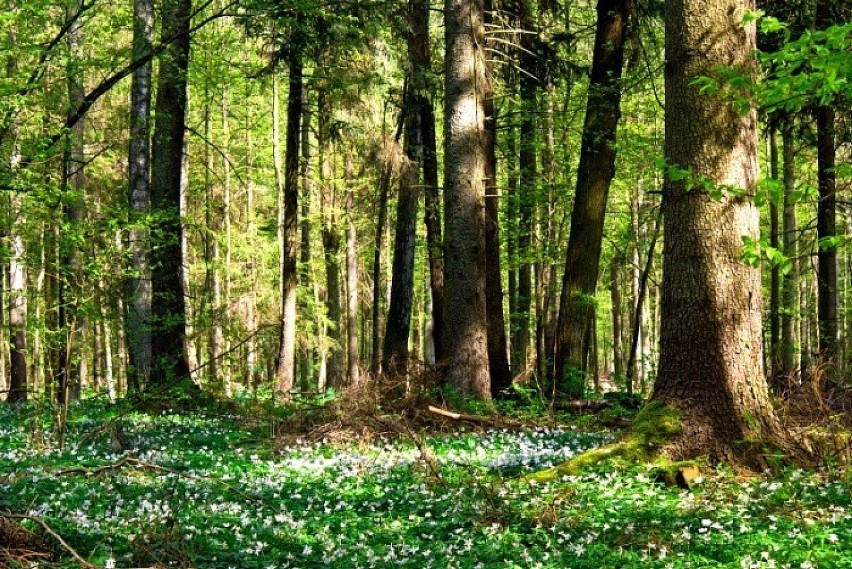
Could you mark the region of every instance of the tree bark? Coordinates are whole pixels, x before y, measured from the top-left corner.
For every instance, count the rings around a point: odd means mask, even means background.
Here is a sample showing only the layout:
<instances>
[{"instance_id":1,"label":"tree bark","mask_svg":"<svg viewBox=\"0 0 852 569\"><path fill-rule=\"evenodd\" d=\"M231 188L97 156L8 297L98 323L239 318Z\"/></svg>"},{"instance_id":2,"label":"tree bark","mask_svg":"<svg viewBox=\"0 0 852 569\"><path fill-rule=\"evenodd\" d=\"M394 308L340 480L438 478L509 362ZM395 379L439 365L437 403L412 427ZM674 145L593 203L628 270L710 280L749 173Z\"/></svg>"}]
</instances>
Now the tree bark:
<instances>
[{"instance_id":1,"label":"tree bark","mask_svg":"<svg viewBox=\"0 0 852 569\"><path fill-rule=\"evenodd\" d=\"M599 0L597 7L598 16L588 99L583 131L576 189L560 304L555 355L555 382L573 399L582 398L585 381L581 371L583 358L590 347L584 342L592 318L594 298L598 276L607 198L611 181L615 173L615 141L617 125L620 117L621 83L625 41L632 8L632 0Z\"/></svg>"},{"instance_id":2,"label":"tree bark","mask_svg":"<svg viewBox=\"0 0 852 569\"><path fill-rule=\"evenodd\" d=\"M150 210L150 144L151 62L141 66L133 73L131 86L129 167L129 222L128 241L130 252L130 274L126 286L126 312L124 316L130 362L128 381L128 390L140 391L148 383L151 367L151 279L149 261L150 233L145 218ZM151 51L153 38L153 0L134 0L133 41L133 59L139 59Z\"/></svg>"},{"instance_id":3,"label":"tree bark","mask_svg":"<svg viewBox=\"0 0 852 569\"><path fill-rule=\"evenodd\" d=\"M379 184L379 193L378 216L376 227L373 266L373 285L372 328L372 363L371 368L374 373L380 373L382 366L381 321L382 274L381 276L383 242L387 219L388 203L392 172L391 164L383 164ZM383 142L388 145L388 140Z\"/></svg>"},{"instance_id":4,"label":"tree bark","mask_svg":"<svg viewBox=\"0 0 852 569\"><path fill-rule=\"evenodd\" d=\"M757 240L759 229L759 212L749 198L724 192L722 199L713 199L701 185L667 177L663 192L664 252L660 367L651 398L679 410L682 431L663 452L676 459L709 454L712 460L760 462L759 447L742 443L748 440L776 443L780 438L780 427L772 407L762 369L762 298L760 272L740 260L743 235ZM742 11L755 9L751 0L732 3L727 0L674 0L666 3L666 124L665 153L668 164L720 185L729 185L752 193L757 183L757 117L755 111L739 115L726 98L701 94L691 82L698 76L710 76L719 65L749 66L755 45L755 24L741 25Z\"/></svg>"},{"instance_id":5,"label":"tree bark","mask_svg":"<svg viewBox=\"0 0 852 569\"><path fill-rule=\"evenodd\" d=\"M297 289L298 209L300 140L300 122L302 110L303 69L301 48L297 39L289 47L290 52L288 56L289 80L283 198L283 254L281 263L282 300L280 334L280 345L276 377L276 392L286 400L290 399L295 380L296 308Z\"/></svg>"},{"instance_id":6,"label":"tree bark","mask_svg":"<svg viewBox=\"0 0 852 569\"><path fill-rule=\"evenodd\" d=\"M445 0L445 36L446 56L445 79L445 173L444 206L446 229L445 254L446 269L445 324L444 345L447 382L462 394L487 400L491 398L488 368L484 251L486 157L485 88L489 80L486 67L483 0Z\"/></svg>"},{"instance_id":7,"label":"tree bark","mask_svg":"<svg viewBox=\"0 0 852 569\"><path fill-rule=\"evenodd\" d=\"M185 119L187 108L187 75L190 47L190 24L191 0L165 0L162 7L162 38L172 38L160 61L151 162L151 194L152 210L156 217L152 233L151 267L152 285L152 325L155 331L152 337L151 384L161 384L183 377L188 377L190 369L185 350L186 330L186 308L182 261L183 226L180 212L181 190L184 162Z\"/></svg>"},{"instance_id":8,"label":"tree bark","mask_svg":"<svg viewBox=\"0 0 852 569\"><path fill-rule=\"evenodd\" d=\"M613 256L610 263L610 284L612 319L613 349L613 378L616 385L624 376L624 362L621 341L623 324L622 323L622 307L620 283L619 259L617 256Z\"/></svg>"}]
</instances>

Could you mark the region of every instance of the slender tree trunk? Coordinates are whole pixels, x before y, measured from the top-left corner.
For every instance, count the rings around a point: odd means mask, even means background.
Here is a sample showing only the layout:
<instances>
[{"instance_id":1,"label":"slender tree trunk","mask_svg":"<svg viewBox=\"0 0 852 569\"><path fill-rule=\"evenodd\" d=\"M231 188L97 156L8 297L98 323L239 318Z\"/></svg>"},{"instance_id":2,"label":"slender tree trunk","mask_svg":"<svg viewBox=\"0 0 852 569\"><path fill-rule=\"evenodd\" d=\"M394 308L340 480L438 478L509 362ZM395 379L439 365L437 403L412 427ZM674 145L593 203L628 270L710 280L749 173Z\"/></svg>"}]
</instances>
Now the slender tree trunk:
<instances>
[{"instance_id":1,"label":"slender tree trunk","mask_svg":"<svg viewBox=\"0 0 852 569\"><path fill-rule=\"evenodd\" d=\"M837 246L830 241L837 235L836 226L835 165L834 130L835 113L833 107L821 106L817 111L818 178L819 200L817 219L817 235L819 243L818 260L818 303L819 347L820 357L827 363L836 364L837 348Z\"/></svg>"},{"instance_id":2,"label":"slender tree trunk","mask_svg":"<svg viewBox=\"0 0 852 569\"><path fill-rule=\"evenodd\" d=\"M622 347L621 345L622 327L622 319L620 282L620 263L618 257L613 256L610 263L610 285L612 312L613 354L613 367L614 383L618 383L624 376Z\"/></svg>"},{"instance_id":3,"label":"slender tree trunk","mask_svg":"<svg viewBox=\"0 0 852 569\"><path fill-rule=\"evenodd\" d=\"M68 282L67 310L68 340L70 360L65 363L71 368L64 372L68 380L67 391L72 401L79 399L83 382L87 380L87 361L84 355L88 337L88 318L81 308L84 296L84 273L81 247L68 242L63 247L61 274ZM83 232L86 215L85 208L85 119L80 119L71 130L63 159L64 167L64 212L74 239L78 238L77 232ZM71 27L66 35L68 50L67 80L68 96L68 112L73 113L82 103L85 96L84 75L80 67L83 57L83 23L78 21ZM80 0L72 0L65 13L69 16L78 12Z\"/></svg>"},{"instance_id":4,"label":"slender tree trunk","mask_svg":"<svg viewBox=\"0 0 852 569\"><path fill-rule=\"evenodd\" d=\"M299 278L303 287L307 289L316 291L317 287L315 280L312 276L311 265L311 222L310 217L312 185L310 172L311 154L310 137L311 121L312 115L307 97L303 101L301 133L301 143L300 179L302 191L300 225ZM315 351L311 343L305 343L302 355L300 381L302 389L310 389L310 383L314 362L314 355ZM307 312L307 306L304 302L300 310ZM318 321L317 328L322 327Z\"/></svg>"},{"instance_id":5,"label":"slender tree trunk","mask_svg":"<svg viewBox=\"0 0 852 569\"><path fill-rule=\"evenodd\" d=\"M535 118L538 111L538 56L535 52L535 31L533 22L531 0L519 0L519 23L522 30L520 41L520 107L521 111L519 161L520 177L518 199L518 231L517 252L519 259L517 298L517 312L513 322L516 327L516 336L512 343L514 352L513 361L515 374L525 374L528 364L530 340L530 312L532 304L532 275L533 261L532 238L538 180L537 171L536 140Z\"/></svg>"},{"instance_id":6,"label":"slender tree trunk","mask_svg":"<svg viewBox=\"0 0 852 569\"><path fill-rule=\"evenodd\" d=\"M777 443L781 429L769 400L767 385L762 372L762 300L760 272L740 259L743 235L757 240L759 229L759 211L747 198L726 194L720 199L711 198L705 189L667 177L663 192L664 252L660 366L652 398L678 410L683 430L663 452L674 459L710 454L711 460L740 460L759 463L763 446L742 444L749 439ZM757 184L757 116L754 110L742 116L725 97L702 94L692 83L695 77L711 75L719 65L749 66L757 37L755 24L741 25L741 11L754 9L753 2L674 0L666 3L666 128L665 155L668 163L717 183L744 189L748 195Z\"/></svg>"},{"instance_id":7,"label":"slender tree trunk","mask_svg":"<svg viewBox=\"0 0 852 569\"><path fill-rule=\"evenodd\" d=\"M184 127L187 108L187 75L190 47L189 33L191 8L191 0L164 0L162 10L162 38L173 38L160 60L151 164L152 175L151 186L152 209L158 218L153 229L151 259L152 293L152 324L156 331L152 338L152 358L151 383L160 384L189 375L190 369L185 350L186 330L186 308L182 261L183 226L180 212L181 188L184 166Z\"/></svg>"},{"instance_id":8,"label":"slender tree trunk","mask_svg":"<svg viewBox=\"0 0 852 569\"><path fill-rule=\"evenodd\" d=\"M298 208L300 121L302 110L303 69L302 62L302 55L299 48L291 46L288 64L289 68L289 91L288 95L284 185L283 192L284 207L283 222L283 256L281 264L282 299L279 358L276 373L276 391L288 401L291 396L295 377L296 308L297 280L297 254Z\"/></svg>"},{"instance_id":9,"label":"slender tree trunk","mask_svg":"<svg viewBox=\"0 0 852 569\"><path fill-rule=\"evenodd\" d=\"M798 282L799 266L797 236L796 204L794 200L795 184L795 155L792 118L787 118L782 127L784 199L783 206L783 236L784 252L791 264L789 270L784 274L781 304L783 309L781 316L781 334L780 349L781 361L780 372L786 375L794 373L797 365L798 348L796 319L800 309L799 305Z\"/></svg>"},{"instance_id":10,"label":"slender tree trunk","mask_svg":"<svg viewBox=\"0 0 852 569\"><path fill-rule=\"evenodd\" d=\"M10 192L9 197L8 217L11 227L8 235L1 235L9 248L8 272L10 301L9 318L9 339L10 357L8 394L5 400L10 403L25 402L28 398L28 383L26 363L27 344L26 331L27 301L25 260L26 256L25 245L22 235L15 227L20 225L23 221L20 195ZM9 169L13 172L18 168L21 160L18 123L13 123L10 133L12 144L12 151L9 160ZM13 52L6 58L6 68L7 76L14 77L18 70L18 62L13 51L17 45L17 31L13 25L8 33ZM12 11L17 10L17 5L14 1L10 7ZM0 295L0 306L5 302ZM0 272L0 281L4 278Z\"/></svg>"},{"instance_id":11,"label":"slender tree trunk","mask_svg":"<svg viewBox=\"0 0 852 569\"><path fill-rule=\"evenodd\" d=\"M597 7L598 16L588 99L582 139L574 208L572 215L561 298L555 359L555 380L570 397L583 396L585 380L581 373L583 357L589 347L584 343L591 320L593 300L598 277L605 211L610 184L615 172L615 140L617 125L620 117L621 83L625 41L632 8L632 0L599 0Z\"/></svg>"},{"instance_id":12,"label":"slender tree trunk","mask_svg":"<svg viewBox=\"0 0 852 569\"><path fill-rule=\"evenodd\" d=\"M658 212L648 250L645 266L641 273L634 310L632 317L632 333L629 356L628 358L626 383L628 395L632 396L637 371L642 368L642 363L637 364L637 356L643 355L640 349L640 338L647 338L647 318L642 316L648 313L644 309L644 301L647 294L648 282L652 268L655 248L661 222L661 213ZM643 375L640 383L643 393L645 388ZM643 328L643 319L646 324Z\"/></svg>"},{"instance_id":13,"label":"slender tree trunk","mask_svg":"<svg viewBox=\"0 0 852 569\"><path fill-rule=\"evenodd\" d=\"M347 153L345 160L345 169L346 197L345 206L347 221L346 259L347 279L346 296L347 336L347 380L350 385L357 385L360 380L360 362L358 340L358 275L357 252L357 236L354 217L354 184L353 159L351 153Z\"/></svg>"},{"instance_id":14,"label":"slender tree trunk","mask_svg":"<svg viewBox=\"0 0 852 569\"><path fill-rule=\"evenodd\" d=\"M126 287L126 305L125 324L130 362L128 380L128 389L136 392L146 385L149 379L151 367L151 335L150 324L152 295L149 259L150 237L146 217L150 210L150 143L151 63L139 67L133 74L131 87L129 169L129 208L130 228L128 232L128 242L130 250L130 274ZM133 41L133 58L138 59L150 52L153 39L153 0L134 0Z\"/></svg>"},{"instance_id":15,"label":"slender tree trunk","mask_svg":"<svg viewBox=\"0 0 852 569\"><path fill-rule=\"evenodd\" d=\"M499 202L496 147L497 143L497 118L495 113L493 88L489 82L484 88L484 100L486 139L485 144L486 158L485 171L486 175L485 200L485 283L487 334L487 345L490 380L490 391L493 397L500 397L512 384L512 373L509 363L508 344L504 314L500 247ZM485 0L485 26L489 27L492 22L493 0ZM487 72L489 77L493 77L493 66L489 61Z\"/></svg>"},{"instance_id":16,"label":"slender tree trunk","mask_svg":"<svg viewBox=\"0 0 852 569\"><path fill-rule=\"evenodd\" d=\"M780 326L781 318L780 313L781 275L780 266L776 264L771 267L770 278L770 301L769 312L770 320L769 365L767 369L771 378L777 376L780 371L781 362L780 349ZM770 179L780 183L779 162L776 129L772 127L769 131ZM778 206L775 200L771 199L769 204L770 214L770 246L779 249L780 238L779 215Z\"/></svg>"},{"instance_id":17,"label":"slender tree trunk","mask_svg":"<svg viewBox=\"0 0 852 569\"><path fill-rule=\"evenodd\" d=\"M445 43L446 47L445 106L445 161L444 208L446 223L445 259L446 269L444 352L446 363L446 380L462 394L488 400L491 396L488 368L485 286L485 228L484 201L485 197L486 163L485 87L490 80L487 73L484 34L484 12L482 0L445 0Z\"/></svg>"},{"instance_id":18,"label":"slender tree trunk","mask_svg":"<svg viewBox=\"0 0 852 569\"><path fill-rule=\"evenodd\" d=\"M341 387L344 383L343 339L341 323L340 254L341 240L338 225L336 190L330 170L329 127L330 113L322 93L319 93L318 134L320 171L322 199L322 238L325 262L326 284L326 303L327 319L330 324L327 334L329 341L327 370L328 384L333 387Z\"/></svg>"},{"instance_id":19,"label":"slender tree trunk","mask_svg":"<svg viewBox=\"0 0 852 569\"><path fill-rule=\"evenodd\" d=\"M382 269L382 258L384 235L387 223L388 200L392 174L391 164L384 164L382 170L379 185L379 204L375 238L374 254L372 275L373 279L372 333L372 361L371 370L376 374L381 373L382 363L381 328ZM390 144L386 139L383 144Z\"/></svg>"}]
</instances>

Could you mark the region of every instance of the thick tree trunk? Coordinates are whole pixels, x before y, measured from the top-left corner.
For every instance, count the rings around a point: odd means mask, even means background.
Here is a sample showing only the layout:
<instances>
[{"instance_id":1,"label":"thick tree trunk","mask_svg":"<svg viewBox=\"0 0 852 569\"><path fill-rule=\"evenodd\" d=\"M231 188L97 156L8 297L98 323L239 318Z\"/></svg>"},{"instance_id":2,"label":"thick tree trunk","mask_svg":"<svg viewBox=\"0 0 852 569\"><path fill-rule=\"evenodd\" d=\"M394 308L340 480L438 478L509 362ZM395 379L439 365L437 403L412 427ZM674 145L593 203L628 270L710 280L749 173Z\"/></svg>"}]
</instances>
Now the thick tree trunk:
<instances>
[{"instance_id":1,"label":"thick tree trunk","mask_svg":"<svg viewBox=\"0 0 852 569\"><path fill-rule=\"evenodd\" d=\"M798 348L796 319L799 312L799 285L798 280L799 268L797 236L796 205L793 194L795 190L795 155L792 119L788 118L782 128L784 201L783 206L783 238L784 252L791 263L789 270L783 277L781 328L780 353L781 359L780 372L785 375L794 373L798 364L797 360Z\"/></svg>"},{"instance_id":2,"label":"thick tree trunk","mask_svg":"<svg viewBox=\"0 0 852 569\"><path fill-rule=\"evenodd\" d=\"M288 400L294 387L295 373L297 275L299 166L300 148L300 122L302 110L303 69L301 49L295 46L290 46L291 51L288 58L289 82L283 198L283 253L281 264L282 301L280 331L280 346L276 374L276 392Z\"/></svg>"},{"instance_id":3,"label":"thick tree trunk","mask_svg":"<svg viewBox=\"0 0 852 569\"><path fill-rule=\"evenodd\" d=\"M345 159L345 169L344 176L346 187L345 211L347 220L346 258L347 279L346 294L347 344L347 380L350 385L357 385L360 380L360 361L358 345L358 305L359 297L357 253L357 236L354 215L354 170L352 154L348 152Z\"/></svg>"},{"instance_id":4,"label":"thick tree trunk","mask_svg":"<svg viewBox=\"0 0 852 569\"><path fill-rule=\"evenodd\" d=\"M165 0L163 4L162 38L173 38L160 60L151 164L152 175L151 186L152 209L157 218L153 228L151 259L152 293L152 325L155 331L152 338L151 384L160 384L189 375L190 369L184 346L186 335L186 308L182 261L183 226L180 209L182 179L184 164L184 129L187 106L187 75L190 47L189 33L191 8L191 0Z\"/></svg>"},{"instance_id":5,"label":"thick tree trunk","mask_svg":"<svg viewBox=\"0 0 852 569\"><path fill-rule=\"evenodd\" d=\"M133 74L131 87L129 169L129 208L130 228L128 232L128 241L130 252L130 274L126 287L126 312L124 316L130 362L128 381L128 389L134 391L142 389L148 382L151 368L151 334L150 325L152 293L149 260L150 234L146 218L150 209L150 112L152 92L151 87L151 63L139 67ZM133 41L133 57L138 60L151 50L153 35L153 0L134 0Z\"/></svg>"},{"instance_id":6,"label":"thick tree trunk","mask_svg":"<svg viewBox=\"0 0 852 569\"><path fill-rule=\"evenodd\" d=\"M390 300L382 352L382 369L388 374L406 374L409 356L409 341L414 289L414 260L419 194L416 167L414 163L405 165L400 175L393 262L393 271ZM406 136L406 153L412 155L414 147L420 146L420 142L412 139L419 129L415 125L408 124ZM373 308L378 312L378 304Z\"/></svg>"},{"instance_id":7,"label":"thick tree trunk","mask_svg":"<svg viewBox=\"0 0 852 569\"><path fill-rule=\"evenodd\" d=\"M615 135L620 116L621 82L625 43L633 0L599 0L597 7L597 24L587 107L584 124L574 206L572 216L560 304L560 310L555 355L555 382L572 398L583 397L585 379L582 374L582 362L589 347L585 342L593 313L592 307L598 277L605 211L610 184L615 172Z\"/></svg>"},{"instance_id":8,"label":"thick tree trunk","mask_svg":"<svg viewBox=\"0 0 852 569\"><path fill-rule=\"evenodd\" d=\"M743 235L757 240L759 229L759 211L747 198L726 193L721 199L713 199L703 187L667 177L663 193L664 253L660 367L652 398L679 410L683 430L664 452L674 459L709 454L713 460L759 461L757 446L742 443L752 439L774 443L780 439L780 427L772 407L762 369L762 300L760 272L740 259ZM674 0L666 3L666 129L665 152L667 163L718 184L743 188L748 195L757 184L757 112L740 115L725 98L702 95L692 83L695 77L710 75L720 65L749 66L755 45L755 24L741 26L741 12L755 8L750 0L732 3L727 0Z\"/></svg>"},{"instance_id":9,"label":"thick tree trunk","mask_svg":"<svg viewBox=\"0 0 852 569\"><path fill-rule=\"evenodd\" d=\"M445 106L445 162L444 207L446 223L445 259L446 269L444 350L447 382L462 394L487 399L491 397L488 367L485 288L484 203L485 197L487 132L485 123L484 90L489 80L486 63L483 0L445 0L445 43L446 47Z\"/></svg>"}]
</instances>

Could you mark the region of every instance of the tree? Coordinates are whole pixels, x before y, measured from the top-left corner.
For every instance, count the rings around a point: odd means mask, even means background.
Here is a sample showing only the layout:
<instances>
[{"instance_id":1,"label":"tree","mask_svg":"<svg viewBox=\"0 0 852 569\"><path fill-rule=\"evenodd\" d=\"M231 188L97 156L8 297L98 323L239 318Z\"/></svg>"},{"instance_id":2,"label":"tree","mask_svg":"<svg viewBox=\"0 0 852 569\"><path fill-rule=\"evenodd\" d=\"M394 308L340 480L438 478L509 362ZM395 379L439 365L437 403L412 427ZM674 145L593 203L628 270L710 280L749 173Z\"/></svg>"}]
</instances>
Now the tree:
<instances>
[{"instance_id":1,"label":"tree","mask_svg":"<svg viewBox=\"0 0 852 569\"><path fill-rule=\"evenodd\" d=\"M282 299L280 330L280 347L276 375L276 391L288 400L294 385L296 369L295 355L296 345L296 317L298 226L298 209L300 138L300 121L303 108L302 100L303 82L302 41L299 20L294 24L295 31L286 53L289 75L289 82L283 196L282 234L283 244L281 267Z\"/></svg>"},{"instance_id":2,"label":"tree","mask_svg":"<svg viewBox=\"0 0 852 569\"><path fill-rule=\"evenodd\" d=\"M583 131L574 205L562 284L555 353L555 380L565 392L574 397L583 395L585 378L583 362L589 347L587 340L594 312L593 305L599 271L605 213L610 184L615 172L615 137L620 114L621 90L621 77L624 58L624 45L628 32L628 25L633 7L633 0L599 0L597 7L597 24L588 99Z\"/></svg>"},{"instance_id":3,"label":"tree","mask_svg":"<svg viewBox=\"0 0 852 569\"><path fill-rule=\"evenodd\" d=\"M732 3L722 0L679 0L666 2L666 120L665 156L669 165L663 193L664 230L663 281L659 371L651 398L679 411L682 428L665 452L675 459L709 453L714 460L756 460L755 447L742 441L778 441L780 431L762 371L761 281L758 269L741 261L742 237L758 238L758 210L748 198L757 181L757 123L754 109L741 115L725 97L700 92L694 81L697 77L710 75L719 66L732 64L743 70L750 68L756 33L754 24L741 25L743 11L754 7L750 0Z\"/></svg>"},{"instance_id":4,"label":"tree","mask_svg":"<svg viewBox=\"0 0 852 569\"><path fill-rule=\"evenodd\" d=\"M161 38L169 44L160 58L151 159L151 199L153 216L151 262L152 294L152 354L151 383L161 385L179 378L188 378L190 370L185 350L185 328L186 310L182 262L183 226L180 211L181 182L183 167L185 121L187 109L187 69L189 64L191 0L164 0L163 5Z\"/></svg>"},{"instance_id":5,"label":"tree","mask_svg":"<svg viewBox=\"0 0 852 569\"><path fill-rule=\"evenodd\" d=\"M140 390L149 380L151 365L151 332L150 328L151 302L151 284L149 261L149 233L145 219L150 209L150 139L151 63L146 63L133 72L131 88L130 121L130 145L128 161L129 185L128 199L131 225L128 234L130 254L130 275L127 283L125 324L127 333L130 363L128 389ZM153 32L153 0L134 0L133 49L133 59L140 59L151 51Z\"/></svg>"},{"instance_id":6,"label":"tree","mask_svg":"<svg viewBox=\"0 0 852 569\"><path fill-rule=\"evenodd\" d=\"M488 81L485 52L483 0L445 0L445 43L446 47L445 88L445 178L444 182L445 246L445 270L444 353L447 382L461 393L483 399L490 399L487 346L487 333L485 299L484 210L486 167L485 87Z\"/></svg>"}]
</instances>

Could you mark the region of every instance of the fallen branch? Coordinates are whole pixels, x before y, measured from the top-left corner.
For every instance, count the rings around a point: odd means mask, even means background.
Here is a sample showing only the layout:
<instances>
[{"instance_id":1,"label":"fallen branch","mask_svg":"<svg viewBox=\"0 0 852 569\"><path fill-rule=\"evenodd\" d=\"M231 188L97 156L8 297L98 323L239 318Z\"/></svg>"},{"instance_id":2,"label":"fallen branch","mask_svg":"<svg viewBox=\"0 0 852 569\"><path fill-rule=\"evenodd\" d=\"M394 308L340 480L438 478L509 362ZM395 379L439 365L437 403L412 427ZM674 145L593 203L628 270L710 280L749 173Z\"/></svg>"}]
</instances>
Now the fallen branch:
<instances>
[{"instance_id":1,"label":"fallen branch","mask_svg":"<svg viewBox=\"0 0 852 569\"><path fill-rule=\"evenodd\" d=\"M56 532L40 517L23 514L16 514L9 512L0 512L0 515L8 519L28 519L40 525L44 530L47 533L57 540L62 547L83 567L87 569L98 569L98 566L87 561L83 558Z\"/></svg>"},{"instance_id":2,"label":"fallen branch","mask_svg":"<svg viewBox=\"0 0 852 569\"><path fill-rule=\"evenodd\" d=\"M456 420L466 421L483 424L493 424L496 422L493 418L485 416L465 414L450 411L430 405L427 410L432 413Z\"/></svg>"},{"instance_id":3,"label":"fallen branch","mask_svg":"<svg viewBox=\"0 0 852 569\"><path fill-rule=\"evenodd\" d=\"M576 400L572 401L560 402L555 403L554 408L561 411L600 411L609 408L613 406L613 401L607 400Z\"/></svg>"}]
</instances>

